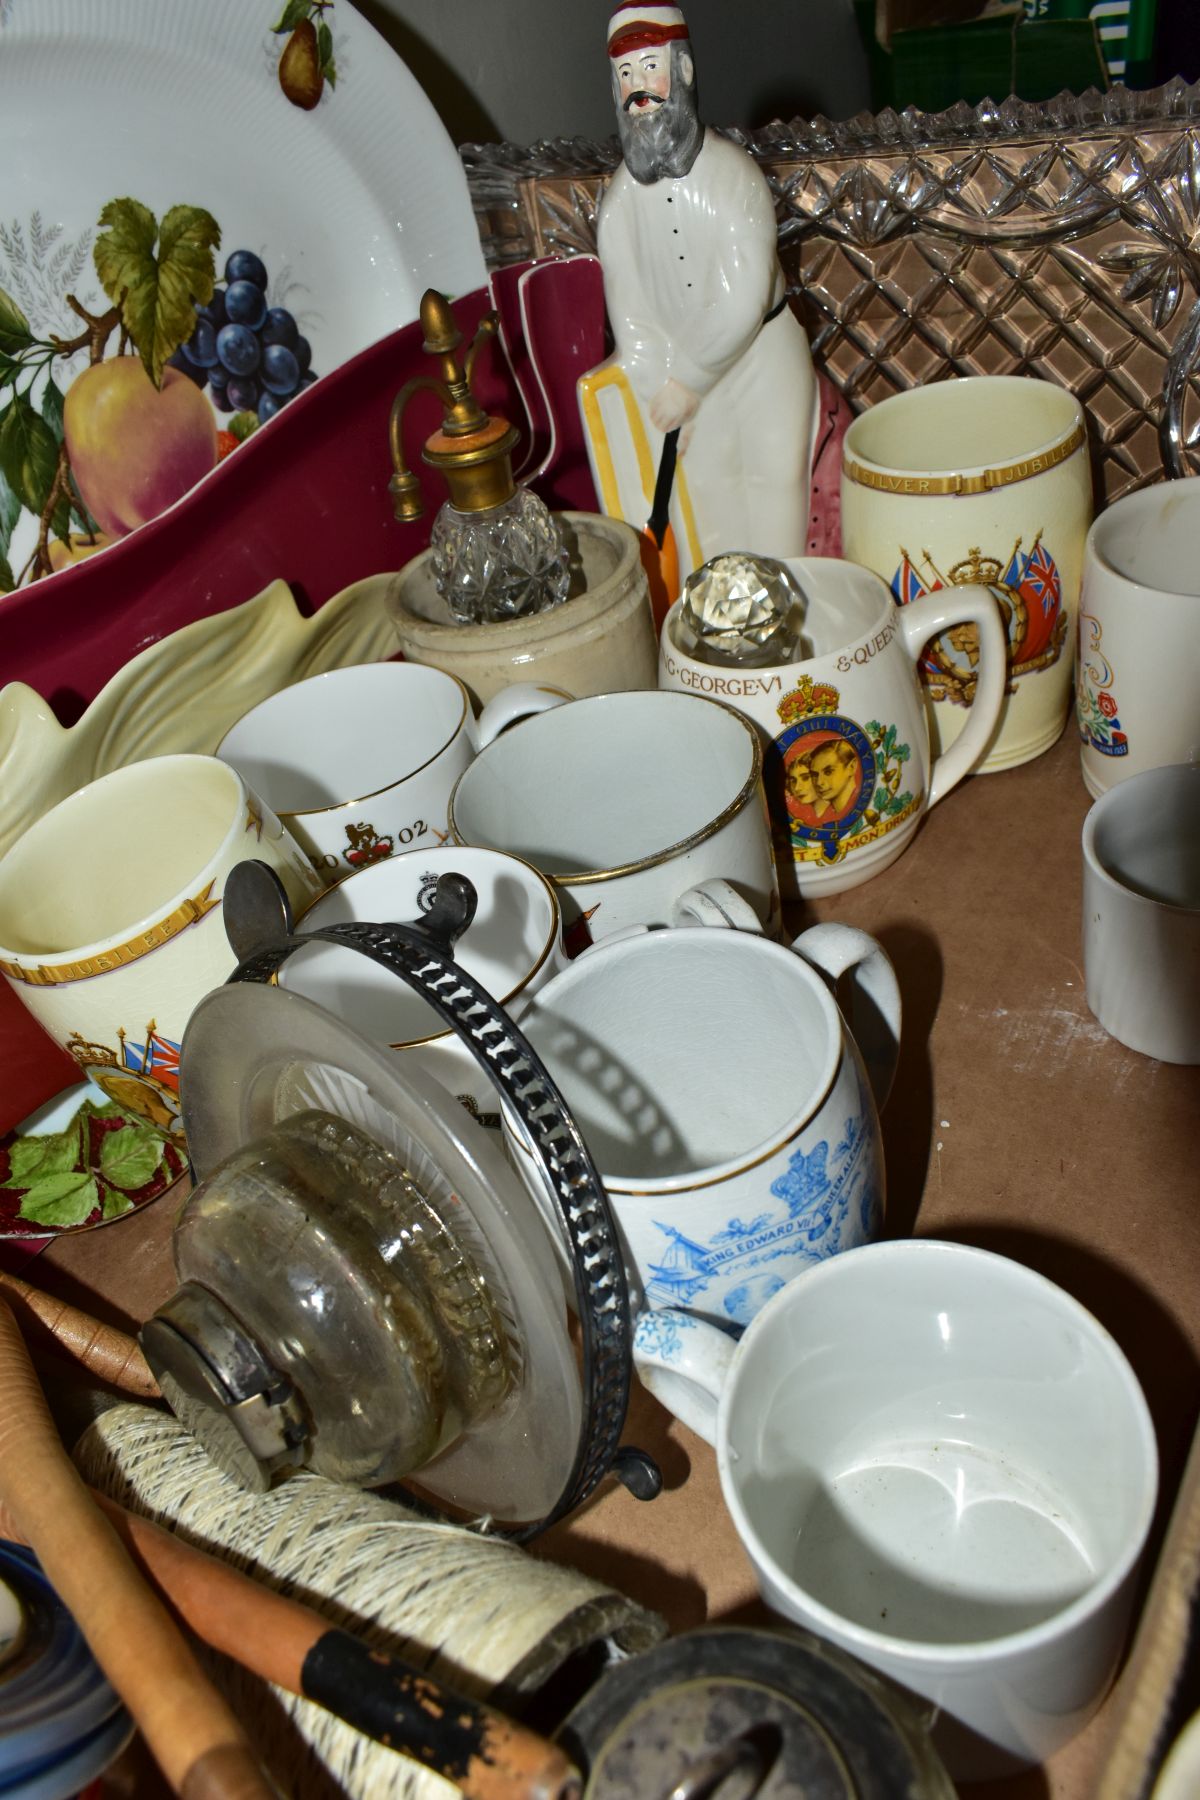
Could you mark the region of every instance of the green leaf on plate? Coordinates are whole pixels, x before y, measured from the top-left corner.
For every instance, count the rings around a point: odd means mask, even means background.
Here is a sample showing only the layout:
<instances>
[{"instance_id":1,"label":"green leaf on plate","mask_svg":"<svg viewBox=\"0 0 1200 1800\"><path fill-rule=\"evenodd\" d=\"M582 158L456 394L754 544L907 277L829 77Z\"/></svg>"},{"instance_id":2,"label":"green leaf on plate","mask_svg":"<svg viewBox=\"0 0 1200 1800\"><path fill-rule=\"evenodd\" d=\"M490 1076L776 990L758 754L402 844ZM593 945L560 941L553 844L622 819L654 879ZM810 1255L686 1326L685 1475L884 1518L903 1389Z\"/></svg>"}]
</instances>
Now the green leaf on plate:
<instances>
[{"instance_id":1,"label":"green leaf on plate","mask_svg":"<svg viewBox=\"0 0 1200 1800\"><path fill-rule=\"evenodd\" d=\"M278 34L291 31L308 16L309 0L288 0L279 20L271 29L274 34Z\"/></svg>"},{"instance_id":2,"label":"green leaf on plate","mask_svg":"<svg viewBox=\"0 0 1200 1800\"><path fill-rule=\"evenodd\" d=\"M101 232L93 249L97 273L111 301L121 304L122 321L152 382L159 388L166 361L195 329L194 304L211 300L215 282L214 248L220 244L220 230L213 216L200 207L175 206L165 214L160 228L153 213L139 202L127 197L109 202L100 214Z\"/></svg>"},{"instance_id":3,"label":"green leaf on plate","mask_svg":"<svg viewBox=\"0 0 1200 1800\"><path fill-rule=\"evenodd\" d=\"M15 397L0 415L0 470L10 487L28 510L39 516L47 501L57 468L58 444L51 430L38 415L25 394Z\"/></svg>"},{"instance_id":4,"label":"green leaf on plate","mask_svg":"<svg viewBox=\"0 0 1200 1800\"><path fill-rule=\"evenodd\" d=\"M122 1189L135 1191L147 1185L157 1173L164 1156L164 1140L150 1127L127 1117L125 1123L117 1129L106 1132L101 1141L99 1163L100 1171L106 1181Z\"/></svg>"},{"instance_id":5,"label":"green leaf on plate","mask_svg":"<svg viewBox=\"0 0 1200 1800\"><path fill-rule=\"evenodd\" d=\"M80 1225L95 1211L100 1199L98 1184L94 1176L83 1172L72 1171L47 1175L30 1188L22 1200L18 1216L25 1221L59 1228Z\"/></svg>"},{"instance_id":6,"label":"green leaf on plate","mask_svg":"<svg viewBox=\"0 0 1200 1800\"><path fill-rule=\"evenodd\" d=\"M4 555L0 555L0 596L15 591L16 584L11 567Z\"/></svg>"},{"instance_id":7,"label":"green leaf on plate","mask_svg":"<svg viewBox=\"0 0 1200 1800\"><path fill-rule=\"evenodd\" d=\"M13 584L7 558L13 529L22 511L21 503L0 468L0 585L7 570L10 585L5 591L12 591Z\"/></svg>"},{"instance_id":8,"label":"green leaf on plate","mask_svg":"<svg viewBox=\"0 0 1200 1800\"><path fill-rule=\"evenodd\" d=\"M319 66L322 74L332 87L336 87L336 68L333 57L333 48L332 35L327 24L322 20L317 27L317 46Z\"/></svg>"},{"instance_id":9,"label":"green leaf on plate","mask_svg":"<svg viewBox=\"0 0 1200 1800\"><path fill-rule=\"evenodd\" d=\"M4 290L0 288L0 351L11 357L30 347L35 341L26 317L13 299Z\"/></svg>"},{"instance_id":10,"label":"green leaf on plate","mask_svg":"<svg viewBox=\"0 0 1200 1800\"><path fill-rule=\"evenodd\" d=\"M120 1216L134 1208L134 1202L125 1194L113 1188L108 1188L104 1193L102 1209L102 1218L107 1221Z\"/></svg>"},{"instance_id":11,"label":"green leaf on plate","mask_svg":"<svg viewBox=\"0 0 1200 1800\"><path fill-rule=\"evenodd\" d=\"M64 434L64 396L52 379L47 379L41 402L41 415L54 435L56 443L61 444Z\"/></svg>"},{"instance_id":12,"label":"green leaf on plate","mask_svg":"<svg viewBox=\"0 0 1200 1800\"><path fill-rule=\"evenodd\" d=\"M83 1152L80 1118L77 1114L63 1130L41 1135L27 1135L14 1138L9 1149L10 1173L7 1186L20 1189L29 1188L49 1177L78 1170Z\"/></svg>"}]
</instances>

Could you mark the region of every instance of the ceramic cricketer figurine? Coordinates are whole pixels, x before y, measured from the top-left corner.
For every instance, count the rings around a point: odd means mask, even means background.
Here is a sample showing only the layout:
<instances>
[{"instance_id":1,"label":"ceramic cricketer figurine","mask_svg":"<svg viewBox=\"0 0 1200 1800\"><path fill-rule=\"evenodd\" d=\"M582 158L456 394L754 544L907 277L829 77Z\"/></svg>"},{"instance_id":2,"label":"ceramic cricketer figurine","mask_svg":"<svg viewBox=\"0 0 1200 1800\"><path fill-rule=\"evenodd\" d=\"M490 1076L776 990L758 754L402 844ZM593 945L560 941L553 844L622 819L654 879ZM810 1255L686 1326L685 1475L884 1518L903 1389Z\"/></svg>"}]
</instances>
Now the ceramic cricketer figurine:
<instances>
[{"instance_id":1,"label":"ceramic cricketer figurine","mask_svg":"<svg viewBox=\"0 0 1200 1800\"><path fill-rule=\"evenodd\" d=\"M598 219L598 249L615 349L613 357L582 378L578 388L592 471L603 510L646 527L658 489L659 513L673 447L678 453L669 513L681 578L718 553L740 549L780 558L804 554L808 524L810 473L818 410L817 386L805 332L788 308L771 190L749 153L699 121L694 62L683 13L677 6L623 1L608 23L608 47L623 159L603 198ZM664 438L675 430L679 437L663 457Z\"/></svg>"}]
</instances>

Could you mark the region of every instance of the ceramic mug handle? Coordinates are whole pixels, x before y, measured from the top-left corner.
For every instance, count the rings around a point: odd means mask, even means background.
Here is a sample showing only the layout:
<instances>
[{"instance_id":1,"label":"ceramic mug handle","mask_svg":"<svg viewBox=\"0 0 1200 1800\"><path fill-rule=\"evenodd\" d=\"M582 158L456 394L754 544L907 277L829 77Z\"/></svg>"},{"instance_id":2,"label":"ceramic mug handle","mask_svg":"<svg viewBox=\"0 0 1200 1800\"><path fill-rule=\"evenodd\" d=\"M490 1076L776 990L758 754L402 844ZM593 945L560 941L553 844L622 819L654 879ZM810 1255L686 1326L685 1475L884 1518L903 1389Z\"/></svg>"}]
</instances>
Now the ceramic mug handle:
<instances>
[{"instance_id":1,"label":"ceramic mug handle","mask_svg":"<svg viewBox=\"0 0 1200 1800\"><path fill-rule=\"evenodd\" d=\"M694 925L722 927L763 934L763 925L753 907L726 881L719 877L699 882L676 899L671 912L671 925L676 926Z\"/></svg>"},{"instance_id":2,"label":"ceramic mug handle","mask_svg":"<svg viewBox=\"0 0 1200 1800\"><path fill-rule=\"evenodd\" d=\"M632 1357L641 1382L677 1418L712 1446L716 1443L719 1399L736 1349L736 1340L715 1326L684 1312L667 1309L641 1312L636 1324Z\"/></svg>"},{"instance_id":3,"label":"ceramic mug handle","mask_svg":"<svg viewBox=\"0 0 1200 1800\"><path fill-rule=\"evenodd\" d=\"M575 697L564 690L552 686L529 683L515 683L501 690L488 701L471 725L470 732L476 751L481 751L503 732L527 717L555 708L571 701Z\"/></svg>"},{"instance_id":4,"label":"ceramic mug handle","mask_svg":"<svg viewBox=\"0 0 1200 1800\"><path fill-rule=\"evenodd\" d=\"M809 928L793 941L791 948L829 979L834 988L848 977L848 990L844 989L849 1026L865 1064L877 1109L882 1110L890 1091L899 1054L902 1009L899 986L893 966L881 945L865 931L828 921Z\"/></svg>"},{"instance_id":5,"label":"ceramic mug handle","mask_svg":"<svg viewBox=\"0 0 1200 1800\"><path fill-rule=\"evenodd\" d=\"M934 761L930 773L928 807L944 797L974 766L984 754L997 725L1004 698L1008 669L1008 645L998 603L988 587L974 584L942 588L896 610L903 646L915 665L929 640L954 625L974 622L978 632L979 659L976 689L964 728L953 744Z\"/></svg>"}]
</instances>

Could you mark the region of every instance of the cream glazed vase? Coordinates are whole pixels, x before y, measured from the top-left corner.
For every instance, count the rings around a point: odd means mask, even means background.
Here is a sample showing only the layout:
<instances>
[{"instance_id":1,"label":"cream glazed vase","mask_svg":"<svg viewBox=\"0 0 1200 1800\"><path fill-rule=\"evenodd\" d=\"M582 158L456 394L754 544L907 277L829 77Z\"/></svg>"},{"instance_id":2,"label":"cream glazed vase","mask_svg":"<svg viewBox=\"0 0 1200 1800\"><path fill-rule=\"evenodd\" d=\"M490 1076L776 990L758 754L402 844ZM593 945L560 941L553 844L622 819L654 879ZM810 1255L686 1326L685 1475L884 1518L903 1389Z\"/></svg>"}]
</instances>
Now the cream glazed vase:
<instances>
[{"instance_id":1,"label":"cream glazed vase","mask_svg":"<svg viewBox=\"0 0 1200 1800\"><path fill-rule=\"evenodd\" d=\"M455 624L435 587L430 550L420 554L394 577L385 602L406 660L432 666L459 677L479 705L513 682L536 682L564 688L576 697L655 686L657 650L649 593L636 533L623 521L580 512L558 513L571 554L572 596L559 606L531 616L485 624Z\"/></svg>"}]
</instances>

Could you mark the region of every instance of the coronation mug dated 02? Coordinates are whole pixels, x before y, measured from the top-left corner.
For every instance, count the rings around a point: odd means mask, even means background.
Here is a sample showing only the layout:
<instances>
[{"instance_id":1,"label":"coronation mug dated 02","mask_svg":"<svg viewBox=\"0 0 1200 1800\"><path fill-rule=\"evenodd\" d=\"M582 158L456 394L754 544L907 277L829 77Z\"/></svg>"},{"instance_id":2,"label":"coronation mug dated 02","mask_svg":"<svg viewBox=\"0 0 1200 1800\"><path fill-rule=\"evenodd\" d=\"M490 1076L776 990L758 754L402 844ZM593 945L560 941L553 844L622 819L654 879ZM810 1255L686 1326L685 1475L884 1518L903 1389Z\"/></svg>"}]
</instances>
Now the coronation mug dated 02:
<instances>
[{"instance_id":1,"label":"coronation mug dated 02","mask_svg":"<svg viewBox=\"0 0 1200 1800\"><path fill-rule=\"evenodd\" d=\"M476 720L464 684L442 670L410 663L378 662L337 668L285 687L250 709L223 737L215 754L238 770L275 811L310 857L324 885L409 848L429 848L448 840L447 806L451 789L480 746L516 719L569 698L559 688L515 684L494 697Z\"/></svg>"}]
</instances>

